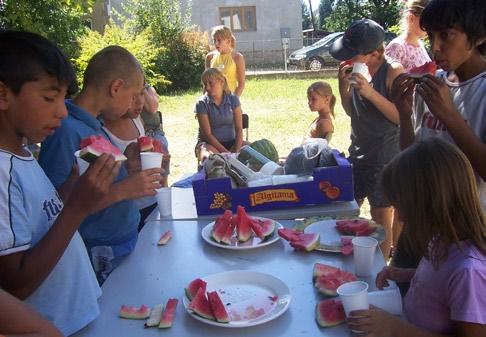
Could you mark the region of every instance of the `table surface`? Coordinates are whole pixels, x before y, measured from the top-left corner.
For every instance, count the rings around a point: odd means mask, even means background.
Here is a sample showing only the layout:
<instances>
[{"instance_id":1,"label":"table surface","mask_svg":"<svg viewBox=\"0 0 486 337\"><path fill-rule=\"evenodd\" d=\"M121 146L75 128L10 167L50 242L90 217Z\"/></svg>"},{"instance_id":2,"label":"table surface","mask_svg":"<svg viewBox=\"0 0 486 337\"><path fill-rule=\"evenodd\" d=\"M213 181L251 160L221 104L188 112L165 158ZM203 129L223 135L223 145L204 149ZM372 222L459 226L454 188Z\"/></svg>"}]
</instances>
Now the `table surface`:
<instances>
[{"instance_id":1,"label":"table surface","mask_svg":"<svg viewBox=\"0 0 486 337\"><path fill-rule=\"evenodd\" d=\"M136 248L109 277L102 287L103 293L99 301L101 313L97 319L75 335L76 337L115 336L121 337L146 336L159 336L164 332L176 337L203 336L271 336L319 336L342 337L350 334L346 325L329 328L319 328L315 321L315 306L318 301L325 298L317 293L312 284L312 272L315 261L343 268L350 271L354 270L352 257L334 253L312 252L296 252L287 243L281 240L267 246L245 251L222 249L208 244L201 238L201 230L209 221L149 221L141 232ZM289 308L282 316L258 326L232 329L208 325L193 318L186 311L183 305L184 287L194 279L230 270L249 270L267 273L281 279L290 289L292 298ZM169 297L179 299L174 322L169 331L163 332L156 328L143 329L144 321L129 320L118 318L118 311L122 304L138 306L142 304L150 306L160 303L165 303ZM377 249L373 269L373 275L380 271L385 264L381 252ZM166 246L157 246L158 238L167 230L173 231L173 237ZM374 277L360 279L369 283L370 290L375 290ZM279 221L286 227L292 227L294 221Z\"/></svg>"},{"instance_id":2,"label":"table surface","mask_svg":"<svg viewBox=\"0 0 486 337\"><path fill-rule=\"evenodd\" d=\"M249 212L252 215L266 217L274 219L294 219L313 216L340 216L355 217L359 215L359 206L355 200L350 202L335 202L331 204L270 210L269 211ZM196 208L194 196L192 188L171 188L172 194L172 212L170 216L165 216L161 217L157 206L152 213L147 217L146 221L161 220L214 220L217 215L198 216Z\"/></svg>"}]
</instances>

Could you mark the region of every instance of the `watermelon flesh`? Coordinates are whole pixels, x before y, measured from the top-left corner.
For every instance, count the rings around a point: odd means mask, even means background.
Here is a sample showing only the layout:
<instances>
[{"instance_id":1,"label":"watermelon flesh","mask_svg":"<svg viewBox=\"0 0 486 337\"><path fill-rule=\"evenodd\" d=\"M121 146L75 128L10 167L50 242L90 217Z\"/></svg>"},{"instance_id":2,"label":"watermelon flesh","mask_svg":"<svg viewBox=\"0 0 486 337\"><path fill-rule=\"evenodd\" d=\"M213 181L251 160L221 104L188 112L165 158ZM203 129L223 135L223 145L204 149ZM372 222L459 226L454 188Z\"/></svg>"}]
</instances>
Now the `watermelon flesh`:
<instances>
[{"instance_id":1,"label":"watermelon flesh","mask_svg":"<svg viewBox=\"0 0 486 337\"><path fill-rule=\"evenodd\" d=\"M252 234L252 230L250 226L250 220L243 206L238 205L237 208L237 213L238 219L236 227L238 240L242 242L246 242L250 239Z\"/></svg>"},{"instance_id":2,"label":"watermelon flesh","mask_svg":"<svg viewBox=\"0 0 486 337\"><path fill-rule=\"evenodd\" d=\"M205 293L202 288L199 288L196 294L190 303L188 307L188 309L192 311L196 314L204 318L212 320L216 320L211 309L210 304L207 298Z\"/></svg>"},{"instance_id":3,"label":"watermelon flesh","mask_svg":"<svg viewBox=\"0 0 486 337\"><path fill-rule=\"evenodd\" d=\"M279 236L289 242L298 240L299 236L302 233L300 232L292 229L286 228L282 228L277 231Z\"/></svg>"},{"instance_id":4,"label":"watermelon flesh","mask_svg":"<svg viewBox=\"0 0 486 337\"><path fill-rule=\"evenodd\" d=\"M139 320L148 318L150 314L150 308L144 305L142 305L139 307L124 305L122 305L119 312L119 316L122 318L131 319L135 319Z\"/></svg>"},{"instance_id":5,"label":"watermelon flesh","mask_svg":"<svg viewBox=\"0 0 486 337\"><path fill-rule=\"evenodd\" d=\"M81 140L80 145L80 151L79 156L84 160L90 163L92 163L100 156L104 153L110 154L114 157L116 161L120 161L128 159L127 157L121 153L121 151L108 140L100 135L96 136L92 135Z\"/></svg>"},{"instance_id":6,"label":"watermelon flesh","mask_svg":"<svg viewBox=\"0 0 486 337\"><path fill-rule=\"evenodd\" d=\"M263 237L264 235L263 241L267 240L272 237L275 231L275 225L274 221L270 220L263 220L262 222L261 220L262 227Z\"/></svg>"},{"instance_id":7,"label":"watermelon flesh","mask_svg":"<svg viewBox=\"0 0 486 337\"><path fill-rule=\"evenodd\" d=\"M436 75L435 74L437 70L437 66L434 61L429 61L431 62L427 62L420 66L410 69L409 73L410 77L415 78L420 78L428 74L432 75Z\"/></svg>"},{"instance_id":8,"label":"watermelon flesh","mask_svg":"<svg viewBox=\"0 0 486 337\"><path fill-rule=\"evenodd\" d=\"M160 141L149 136L140 136L137 140L140 152L156 152L160 153L167 154L167 151L164 150L162 145Z\"/></svg>"},{"instance_id":9,"label":"watermelon flesh","mask_svg":"<svg viewBox=\"0 0 486 337\"><path fill-rule=\"evenodd\" d=\"M211 231L211 237L217 242L221 242L227 231L229 226L230 226L232 218L232 214L231 210L226 210L222 216L217 217L215 222Z\"/></svg>"},{"instance_id":10,"label":"watermelon flesh","mask_svg":"<svg viewBox=\"0 0 486 337\"><path fill-rule=\"evenodd\" d=\"M199 278L190 282L190 283L185 289L185 293L188 299L192 300L197 293L200 288L202 288L204 294L206 290L207 283L203 280Z\"/></svg>"},{"instance_id":11,"label":"watermelon flesh","mask_svg":"<svg viewBox=\"0 0 486 337\"><path fill-rule=\"evenodd\" d=\"M237 223L238 219L237 216L233 216L230 221L230 223L226 230L226 232L223 237L222 236L221 243L223 243L229 245L231 244L231 240L233 236Z\"/></svg>"},{"instance_id":12,"label":"watermelon flesh","mask_svg":"<svg viewBox=\"0 0 486 337\"><path fill-rule=\"evenodd\" d=\"M161 236L157 244L158 245L164 245L168 243L168 242L172 237L172 232L169 230L168 230Z\"/></svg>"},{"instance_id":13,"label":"watermelon flesh","mask_svg":"<svg viewBox=\"0 0 486 337\"><path fill-rule=\"evenodd\" d=\"M249 223L251 228L258 237L263 241L264 239L263 229L260 223L260 220L252 218L249 218Z\"/></svg>"},{"instance_id":14,"label":"watermelon flesh","mask_svg":"<svg viewBox=\"0 0 486 337\"><path fill-rule=\"evenodd\" d=\"M207 294L211 309L217 321L223 323L228 323L230 320L229 316L223 303L220 297L216 291L212 291L214 292L208 292Z\"/></svg>"},{"instance_id":15,"label":"watermelon flesh","mask_svg":"<svg viewBox=\"0 0 486 337\"><path fill-rule=\"evenodd\" d=\"M301 235L300 233L298 240L291 241L290 244L292 247L298 250L308 251L312 251L320 245L320 234L318 233L302 233Z\"/></svg>"},{"instance_id":16,"label":"watermelon flesh","mask_svg":"<svg viewBox=\"0 0 486 337\"><path fill-rule=\"evenodd\" d=\"M158 328L170 328L172 325L175 316L177 304L178 304L178 299L172 298L170 298L167 303L165 308L161 316L160 321Z\"/></svg>"},{"instance_id":17,"label":"watermelon flesh","mask_svg":"<svg viewBox=\"0 0 486 337\"><path fill-rule=\"evenodd\" d=\"M345 283L357 280L357 277L353 274L336 267L331 266L319 263L314 264L313 275L314 285L319 292L328 296L338 296L336 291L339 286Z\"/></svg>"},{"instance_id":18,"label":"watermelon flesh","mask_svg":"<svg viewBox=\"0 0 486 337\"><path fill-rule=\"evenodd\" d=\"M370 225L370 221L365 219L354 219L350 220L336 220L336 228L341 235L367 236L375 232L377 227Z\"/></svg>"},{"instance_id":19,"label":"watermelon flesh","mask_svg":"<svg viewBox=\"0 0 486 337\"><path fill-rule=\"evenodd\" d=\"M333 299L327 299L319 302L316 306L316 320L319 326L324 327L330 327L338 325L345 321L345 314L343 306L341 301Z\"/></svg>"}]
</instances>

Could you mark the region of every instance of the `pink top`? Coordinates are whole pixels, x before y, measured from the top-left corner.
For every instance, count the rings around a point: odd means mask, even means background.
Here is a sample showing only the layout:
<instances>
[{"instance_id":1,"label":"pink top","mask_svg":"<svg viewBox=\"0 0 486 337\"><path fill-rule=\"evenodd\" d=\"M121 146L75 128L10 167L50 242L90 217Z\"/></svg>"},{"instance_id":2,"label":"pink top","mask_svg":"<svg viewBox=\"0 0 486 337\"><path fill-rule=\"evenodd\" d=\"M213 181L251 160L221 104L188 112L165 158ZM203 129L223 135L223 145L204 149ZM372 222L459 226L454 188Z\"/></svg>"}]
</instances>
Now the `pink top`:
<instances>
[{"instance_id":1,"label":"pink top","mask_svg":"<svg viewBox=\"0 0 486 337\"><path fill-rule=\"evenodd\" d=\"M434 270L430 261L423 257L412 280L410 289L407 294L404 301L407 318L412 324L437 333L449 334L453 333L453 321L458 321L482 324L486 324L486 257L477 248L466 241L461 242L462 251L458 249L456 245L451 246L447 260L441 263L438 270Z\"/></svg>"},{"instance_id":2,"label":"pink top","mask_svg":"<svg viewBox=\"0 0 486 337\"><path fill-rule=\"evenodd\" d=\"M409 71L414 67L418 67L431 60L422 42L419 39L419 46L415 46L406 42L403 36L399 36L394 39L386 46L385 51L385 55L395 61L401 63L407 73Z\"/></svg>"}]
</instances>

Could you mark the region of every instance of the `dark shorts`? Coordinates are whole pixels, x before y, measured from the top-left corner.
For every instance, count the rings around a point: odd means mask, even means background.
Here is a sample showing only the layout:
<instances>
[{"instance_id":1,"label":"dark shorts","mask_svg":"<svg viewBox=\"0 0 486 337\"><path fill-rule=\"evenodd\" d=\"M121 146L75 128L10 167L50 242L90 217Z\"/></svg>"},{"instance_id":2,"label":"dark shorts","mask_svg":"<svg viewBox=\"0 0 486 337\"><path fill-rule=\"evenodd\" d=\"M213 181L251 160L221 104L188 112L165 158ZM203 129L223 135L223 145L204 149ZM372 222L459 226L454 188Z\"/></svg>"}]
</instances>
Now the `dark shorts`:
<instances>
[{"instance_id":1,"label":"dark shorts","mask_svg":"<svg viewBox=\"0 0 486 337\"><path fill-rule=\"evenodd\" d=\"M353 164L354 191L356 200L367 198L371 207L376 208L380 208L391 207L390 203L385 200L380 183L381 173L384 167L383 165L359 165Z\"/></svg>"},{"instance_id":2,"label":"dark shorts","mask_svg":"<svg viewBox=\"0 0 486 337\"><path fill-rule=\"evenodd\" d=\"M226 149L231 150L235 144L236 140L232 140L230 141L220 141L220 142ZM197 157L197 150L202 146L208 143L203 141L198 141L197 145L196 143L195 152Z\"/></svg>"}]
</instances>

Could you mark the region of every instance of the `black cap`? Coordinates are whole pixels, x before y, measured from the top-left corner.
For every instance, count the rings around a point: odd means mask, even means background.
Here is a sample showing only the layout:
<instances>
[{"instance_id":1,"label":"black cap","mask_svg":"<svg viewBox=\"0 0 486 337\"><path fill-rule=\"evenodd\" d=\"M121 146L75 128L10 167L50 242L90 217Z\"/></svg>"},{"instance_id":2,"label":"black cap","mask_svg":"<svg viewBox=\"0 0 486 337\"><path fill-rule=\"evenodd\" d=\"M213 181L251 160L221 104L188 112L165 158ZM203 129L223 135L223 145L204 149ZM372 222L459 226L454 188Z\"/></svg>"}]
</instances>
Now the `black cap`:
<instances>
[{"instance_id":1,"label":"black cap","mask_svg":"<svg viewBox=\"0 0 486 337\"><path fill-rule=\"evenodd\" d=\"M385 36L384 29L376 22L370 19L363 19L354 22L348 27L343 36L337 39L330 48L330 54L336 59L341 61L348 60L359 54L366 54L378 49L383 42Z\"/></svg>"}]
</instances>

